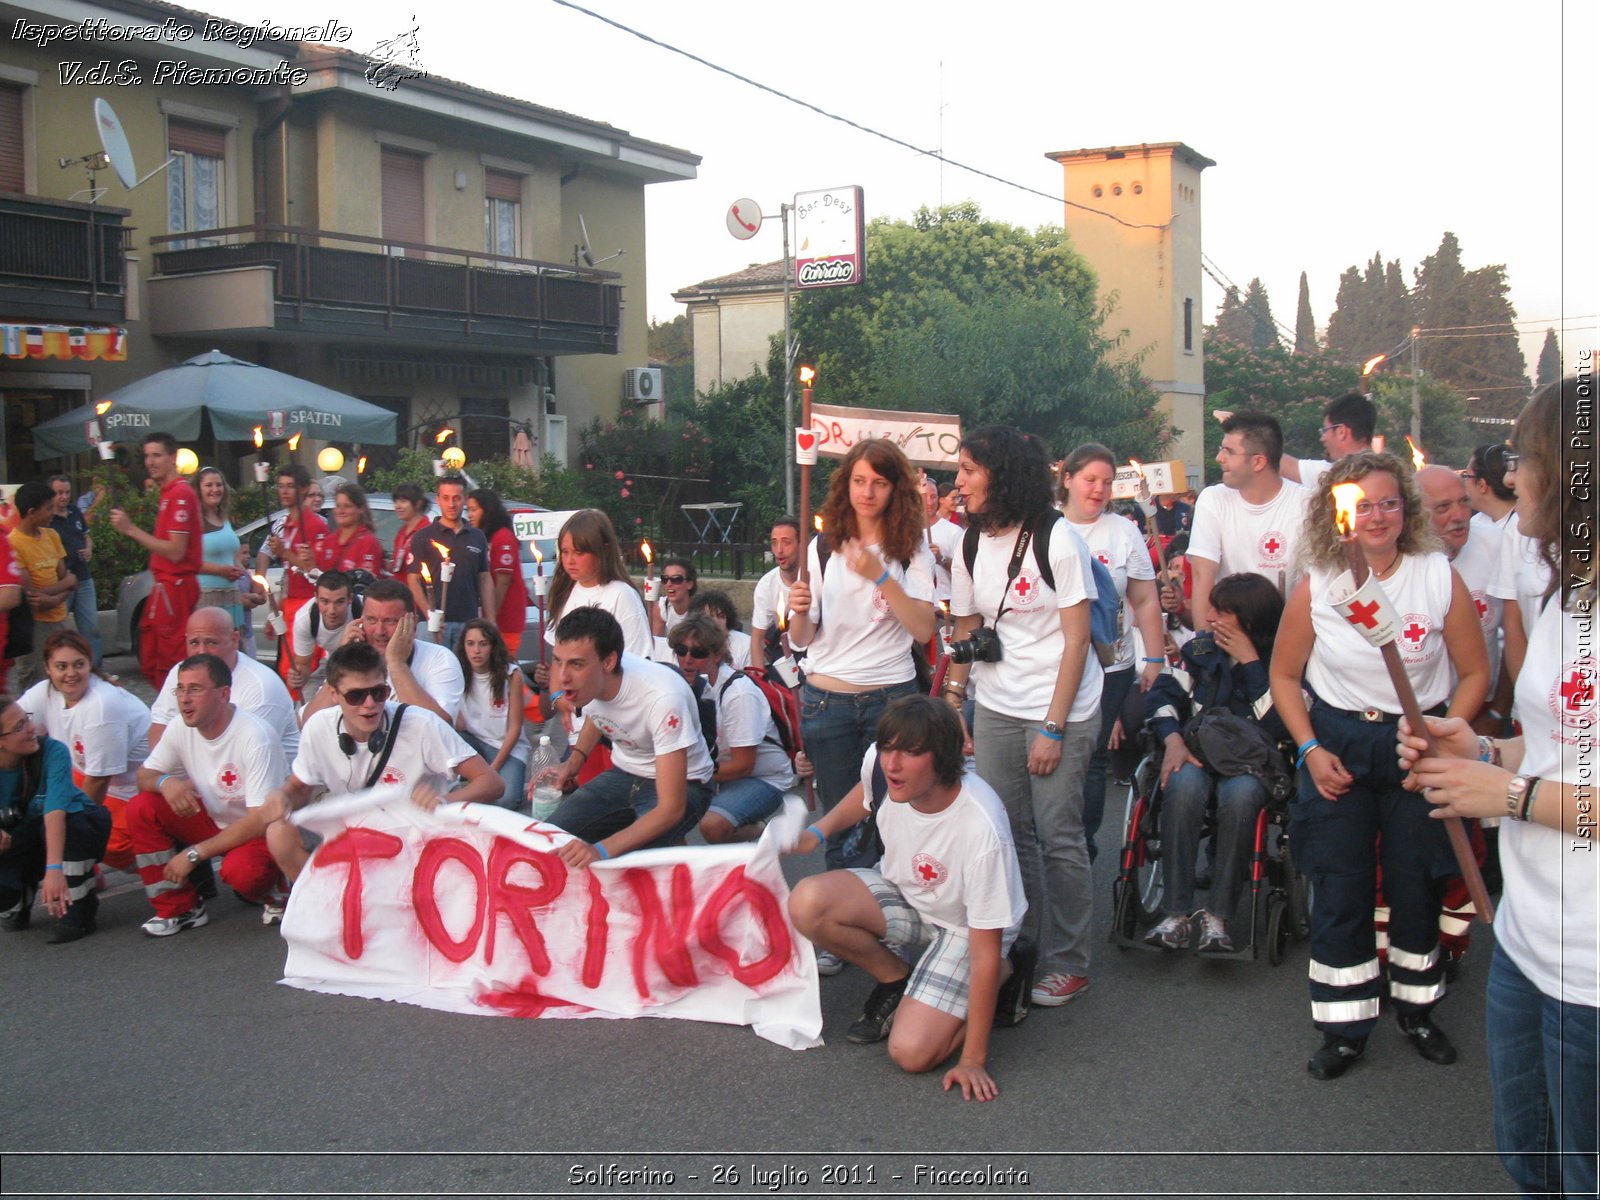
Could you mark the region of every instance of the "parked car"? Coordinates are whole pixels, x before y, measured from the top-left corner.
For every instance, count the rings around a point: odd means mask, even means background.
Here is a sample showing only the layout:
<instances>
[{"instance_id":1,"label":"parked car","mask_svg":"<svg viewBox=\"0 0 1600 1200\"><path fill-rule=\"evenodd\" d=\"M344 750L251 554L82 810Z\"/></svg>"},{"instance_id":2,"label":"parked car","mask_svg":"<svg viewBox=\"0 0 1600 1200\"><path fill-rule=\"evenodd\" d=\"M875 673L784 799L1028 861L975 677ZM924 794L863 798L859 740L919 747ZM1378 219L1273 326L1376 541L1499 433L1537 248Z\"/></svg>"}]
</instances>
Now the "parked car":
<instances>
[{"instance_id":1,"label":"parked car","mask_svg":"<svg viewBox=\"0 0 1600 1200\"><path fill-rule=\"evenodd\" d=\"M505 506L514 523L521 550L523 577L530 600L521 648L522 662L535 663L543 631L533 581L536 572L548 577L553 574L556 560L555 531L545 531L535 515L550 511L527 501L505 500ZM119 591L115 634L108 652L137 655L139 626L144 604L151 591L153 581L148 569L125 578ZM390 551L399 526L390 492L367 493L367 500L381 546ZM238 528L241 543L248 547L251 567L269 533L270 521L283 514L281 508L269 518L260 518ZM276 655L276 642L265 635L266 605L260 605L252 610L258 654L263 661L272 662ZM274 566L265 574L270 588L279 588L282 569ZM332 504L322 509L322 515L332 525ZM537 544L542 563L533 556L532 544ZM431 511L436 510L431 492L428 496Z\"/></svg>"}]
</instances>

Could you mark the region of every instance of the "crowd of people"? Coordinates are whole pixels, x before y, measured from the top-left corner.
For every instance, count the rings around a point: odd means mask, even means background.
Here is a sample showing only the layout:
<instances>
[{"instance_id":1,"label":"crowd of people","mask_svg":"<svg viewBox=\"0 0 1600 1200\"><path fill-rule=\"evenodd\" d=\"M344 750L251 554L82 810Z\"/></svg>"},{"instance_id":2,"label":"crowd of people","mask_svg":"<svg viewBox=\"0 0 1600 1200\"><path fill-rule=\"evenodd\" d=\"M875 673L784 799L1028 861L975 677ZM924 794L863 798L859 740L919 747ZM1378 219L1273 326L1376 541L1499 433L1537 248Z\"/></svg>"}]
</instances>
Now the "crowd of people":
<instances>
[{"instance_id":1,"label":"crowd of people","mask_svg":"<svg viewBox=\"0 0 1600 1200\"><path fill-rule=\"evenodd\" d=\"M1364 1055L1385 999L1419 1055L1444 1066L1457 1051L1434 1017L1474 913L1439 815L1471 818L1479 861L1503 889L1489 990L1497 1136L1519 1184L1593 1191L1597 896L1592 813L1578 759L1593 742L1594 694L1591 569L1561 548L1577 513L1561 424L1582 402L1573 379L1540 390L1505 445L1483 445L1460 470L1413 465L1374 447L1375 411L1366 396L1343 396L1325 407L1323 460L1291 458L1270 414L1237 412L1223 420L1218 485L1119 511L1119 456L1091 442L1053 462L1038 438L1004 426L967 432L951 480L931 479L888 440L858 442L832 472L813 538L790 516L770 527L771 569L756 584L749 621L683 557L663 558L641 594L607 514L581 510L560 530L538 667L520 667L529 593L502 499L455 476L394 492L400 533L384 548L359 485L337 485L326 521L299 466L279 472L280 513L248 571L221 471L179 476L173 439L152 434L143 454L160 506L149 531L113 507L106 524L148 550L153 585L140 632L141 670L160 691L152 708L102 677L92 614L94 540L63 476L18 488L15 526L0 544L0 622L18 693L0 712L0 926L26 928L38 894L64 943L95 931L97 864L138 870L154 913L143 931L163 937L206 924L216 875L274 922L315 844L284 817L319 797L394 785L428 808L445 799L527 809L536 788L561 794L548 820L574 836L557 851L571 869L653 846L752 840L804 777L821 813L792 850L821 853L824 870L795 886L790 911L825 976L856 965L875 981L850 1041L881 1042L908 1072L956 1061L943 1082L978 1100L997 1094L986 1060L992 1029L1080 997L1093 979L1091 870L1109 779L1126 777L1130 749L1155 763L1164 884L1160 909L1140 937L1161 952L1235 953L1253 832L1278 780L1294 780L1282 812L1296 868L1311 882L1309 1004L1323 1042L1306 1064L1314 1078L1337 1079ZM1381 653L1343 608L1357 560L1400 615L1393 637L1432 740L1409 728ZM244 648L263 602L277 614L277 670ZM561 761L530 778L530 744L547 718L560 724ZM1351 526L1336 524L1336 488L1359 487ZM1258 753L1215 754L1208 725ZM281 567L273 596L251 577Z\"/></svg>"}]
</instances>

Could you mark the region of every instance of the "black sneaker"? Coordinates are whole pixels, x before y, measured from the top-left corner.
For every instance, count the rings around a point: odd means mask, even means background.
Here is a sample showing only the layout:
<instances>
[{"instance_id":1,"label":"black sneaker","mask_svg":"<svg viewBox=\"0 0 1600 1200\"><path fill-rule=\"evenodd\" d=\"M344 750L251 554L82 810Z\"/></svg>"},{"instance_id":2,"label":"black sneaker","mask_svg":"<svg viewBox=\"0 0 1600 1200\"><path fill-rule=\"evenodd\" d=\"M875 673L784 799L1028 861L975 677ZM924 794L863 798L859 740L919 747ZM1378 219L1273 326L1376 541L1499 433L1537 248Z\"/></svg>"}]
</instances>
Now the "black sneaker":
<instances>
[{"instance_id":1,"label":"black sneaker","mask_svg":"<svg viewBox=\"0 0 1600 1200\"><path fill-rule=\"evenodd\" d=\"M909 975L890 983L877 983L869 995L861 1016L847 1031L847 1040L856 1044L871 1044L882 1040L889 1035L895 1013L906 989L909 979Z\"/></svg>"},{"instance_id":2,"label":"black sneaker","mask_svg":"<svg viewBox=\"0 0 1600 1200\"><path fill-rule=\"evenodd\" d=\"M1399 1017L1399 1024L1402 1032L1410 1039L1420 1056L1430 1062L1440 1065L1449 1065L1457 1062L1457 1051L1445 1033L1434 1024L1428 1015L1413 1018Z\"/></svg>"},{"instance_id":3,"label":"black sneaker","mask_svg":"<svg viewBox=\"0 0 1600 1200\"><path fill-rule=\"evenodd\" d=\"M1328 1033L1325 1037L1323 1046L1308 1060L1307 1069L1312 1076L1320 1080L1332 1080L1342 1075L1364 1052L1365 1039L1356 1039Z\"/></svg>"},{"instance_id":4,"label":"black sneaker","mask_svg":"<svg viewBox=\"0 0 1600 1200\"><path fill-rule=\"evenodd\" d=\"M32 891L25 891L14 905L0 912L0 930L7 932L20 932L29 928L34 897Z\"/></svg>"},{"instance_id":5,"label":"black sneaker","mask_svg":"<svg viewBox=\"0 0 1600 1200\"><path fill-rule=\"evenodd\" d=\"M999 988L993 1025L997 1028L1015 1027L1024 1020L1030 1008L1030 996L1037 960L1036 948L1027 938L1019 937L1014 943L1008 955L1013 971Z\"/></svg>"}]
</instances>

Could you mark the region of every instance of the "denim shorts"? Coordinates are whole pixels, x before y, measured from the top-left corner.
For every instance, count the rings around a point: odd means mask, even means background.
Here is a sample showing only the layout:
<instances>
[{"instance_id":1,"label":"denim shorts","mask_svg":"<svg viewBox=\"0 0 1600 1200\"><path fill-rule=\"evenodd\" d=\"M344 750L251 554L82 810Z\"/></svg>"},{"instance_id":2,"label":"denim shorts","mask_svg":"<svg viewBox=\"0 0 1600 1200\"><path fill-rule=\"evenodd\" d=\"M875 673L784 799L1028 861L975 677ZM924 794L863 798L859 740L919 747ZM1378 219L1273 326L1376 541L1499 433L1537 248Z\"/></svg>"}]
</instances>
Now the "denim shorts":
<instances>
[{"instance_id":1,"label":"denim shorts","mask_svg":"<svg viewBox=\"0 0 1600 1200\"><path fill-rule=\"evenodd\" d=\"M719 784L707 810L708 814L717 814L729 822L735 829L767 818L782 806L783 793L771 785L759 779L747 777Z\"/></svg>"}]
</instances>

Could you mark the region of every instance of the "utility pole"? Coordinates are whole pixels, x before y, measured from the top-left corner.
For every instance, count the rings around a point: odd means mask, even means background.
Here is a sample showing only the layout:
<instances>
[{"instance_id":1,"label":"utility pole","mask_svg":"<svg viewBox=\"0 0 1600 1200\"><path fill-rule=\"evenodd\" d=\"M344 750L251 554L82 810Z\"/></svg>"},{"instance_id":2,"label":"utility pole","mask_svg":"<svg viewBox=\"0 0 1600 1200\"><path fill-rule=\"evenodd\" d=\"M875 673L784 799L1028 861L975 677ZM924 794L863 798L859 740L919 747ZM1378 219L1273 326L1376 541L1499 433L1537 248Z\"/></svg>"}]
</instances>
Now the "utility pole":
<instances>
[{"instance_id":1,"label":"utility pole","mask_svg":"<svg viewBox=\"0 0 1600 1200\"><path fill-rule=\"evenodd\" d=\"M784 202L780 207L783 252L784 382L784 453L785 513L795 513L794 444L794 362L797 348L791 335L790 316L792 266L790 252L789 216L792 206Z\"/></svg>"},{"instance_id":2,"label":"utility pole","mask_svg":"<svg viewBox=\"0 0 1600 1200\"><path fill-rule=\"evenodd\" d=\"M1421 327L1413 327L1411 334L1411 437L1414 444L1418 445L1422 443L1421 425L1422 421L1418 363L1418 341Z\"/></svg>"}]
</instances>

